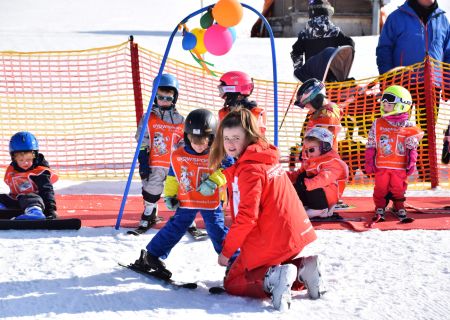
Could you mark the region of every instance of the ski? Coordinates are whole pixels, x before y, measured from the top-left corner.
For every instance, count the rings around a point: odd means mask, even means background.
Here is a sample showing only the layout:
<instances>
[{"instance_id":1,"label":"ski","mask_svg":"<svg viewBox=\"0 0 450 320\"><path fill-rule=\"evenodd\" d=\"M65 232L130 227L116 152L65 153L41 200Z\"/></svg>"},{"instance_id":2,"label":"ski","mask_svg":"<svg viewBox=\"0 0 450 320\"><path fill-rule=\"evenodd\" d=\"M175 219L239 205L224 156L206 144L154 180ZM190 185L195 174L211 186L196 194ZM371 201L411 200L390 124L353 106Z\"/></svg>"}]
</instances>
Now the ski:
<instances>
[{"instance_id":1,"label":"ski","mask_svg":"<svg viewBox=\"0 0 450 320\"><path fill-rule=\"evenodd\" d=\"M365 221L365 218L363 217L343 217L337 214L333 214L332 216L323 218L317 217L310 218L310 221L313 222L360 222Z\"/></svg>"},{"instance_id":2,"label":"ski","mask_svg":"<svg viewBox=\"0 0 450 320\"><path fill-rule=\"evenodd\" d=\"M207 232L203 230L196 227L189 227L187 231L192 238L197 241L202 240L204 240L208 238L208 236Z\"/></svg>"},{"instance_id":3,"label":"ski","mask_svg":"<svg viewBox=\"0 0 450 320\"><path fill-rule=\"evenodd\" d=\"M164 284L168 285L175 289L185 288L184 289L197 289L197 283L193 282L182 282L176 281L170 278L171 274L169 270L164 270L165 272L154 270L146 270L142 269L138 266L133 263L127 264L118 262L119 266L123 267L155 280L158 280Z\"/></svg>"},{"instance_id":4,"label":"ski","mask_svg":"<svg viewBox=\"0 0 450 320\"><path fill-rule=\"evenodd\" d=\"M225 291L224 287L220 286L213 286L215 287L210 287L208 290L210 294L214 294L214 295L226 293L226 289Z\"/></svg>"},{"instance_id":5,"label":"ski","mask_svg":"<svg viewBox=\"0 0 450 320\"><path fill-rule=\"evenodd\" d=\"M136 229L127 231L127 234L131 235L138 236L145 233L155 225L159 222L163 220L164 219L160 217L156 217L156 219L150 223L149 223L148 227L144 228L145 227L137 227Z\"/></svg>"},{"instance_id":6,"label":"ski","mask_svg":"<svg viewBox=\"0 0 450 320\"><path fill-rule=\"evenodd\" d=\"M0 219L0 230L79 230L81 227L81 220L74 218L67 219L61 218L56 219L30 220L16 220Z\"/></svg>"}]
</instances>

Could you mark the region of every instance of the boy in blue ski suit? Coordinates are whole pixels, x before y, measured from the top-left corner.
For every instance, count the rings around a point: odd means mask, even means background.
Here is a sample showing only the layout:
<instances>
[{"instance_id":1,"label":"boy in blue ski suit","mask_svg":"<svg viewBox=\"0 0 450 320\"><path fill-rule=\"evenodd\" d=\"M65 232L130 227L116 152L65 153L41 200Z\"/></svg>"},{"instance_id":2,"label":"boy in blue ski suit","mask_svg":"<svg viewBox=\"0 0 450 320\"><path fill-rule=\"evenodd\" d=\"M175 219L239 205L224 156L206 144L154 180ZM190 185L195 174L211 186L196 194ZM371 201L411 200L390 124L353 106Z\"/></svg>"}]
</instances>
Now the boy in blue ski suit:
<instances>
[{"instance_id":1,"label":"boy in blue ski suit","mask_svg":"<svg viewBox=\"0 0 450 320\"><path fill-rule=\"evenodd\" d=\"M224 218L219 196L219 188L227 183L221 169L212 172L208 165L209 150L214 138L217 125L217 121L212 113L205 109L195 109L185 118L184 133L185 146L179 148L172 153L171 164L164 188L164 201L169 210L175 210L175 214L166 224L152 239L146 247L147 251L142 250L140 258L134 263L145 270L165 270L165 263L159 259L167 258L171 250L180 240L194 220L197 213L201 214L205 223L206 230L218 255L221 251L223 242L228 230L224 223Z\"/></svg>"}]
</instances>

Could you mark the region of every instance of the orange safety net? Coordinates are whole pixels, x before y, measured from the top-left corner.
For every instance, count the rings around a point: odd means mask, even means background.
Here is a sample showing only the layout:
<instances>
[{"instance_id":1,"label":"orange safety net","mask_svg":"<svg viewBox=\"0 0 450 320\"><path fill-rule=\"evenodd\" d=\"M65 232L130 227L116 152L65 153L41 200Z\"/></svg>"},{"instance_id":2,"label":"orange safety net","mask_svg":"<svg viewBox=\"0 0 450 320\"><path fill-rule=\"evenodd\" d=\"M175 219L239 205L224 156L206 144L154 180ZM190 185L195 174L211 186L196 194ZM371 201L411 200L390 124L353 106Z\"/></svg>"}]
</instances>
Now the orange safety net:
<instances>
[{"instance_id":1,"label":"orange safety net","mask_svg":"<svg viewBox=\"0 0 450 320\"><path fill-rule=\"evenodd\" d=\"M41 151L61 177L84 179L125 179L128 175L136 146L135 138L136 120L140 103L135 103L137 87L142 97L141 107L146 111L152 91L152 83L160 68L162 56L142 47L138 49L139 79L133 78L131 49L127 42L116 46L77 51L43 52L26 53L18 52L0 52L0 102L3 110L0 116L0 166L5 169L10 161L8 150L9 139L15 132L25 130L34 133L39 141ZM343 129L339 137L339 152L350 168L350 185L360 188L373 188L373 179L363 173L365 141L373 120L379 116L379 97L383 88L390 84L401 84L411 91L416 107L411 111L412 117L424 130L427 122L425 109L426 97L430 97L436 117L435 133L425 139L421 145L418 164L419 172L411 177L411 187L430 187L430 176L439 173L439 185L449 187L449 169L440 163L443 133L450 120L449 92L425 91L422 72L424 63L398 69L375 78L344 82L327 83L327 92L330 99L340 105L344 112ZM214 77L202 69L168 58L163 72L174 74L180 82L178 109L185 116L195 108L208 108L217 114L224 101L219 97L217 87L221 73L217 72L218 77ZM291 147L301 142L301 132L307 112L293 105L297 84L278 82L278 126L284 120L279 132L279 146L286 169ZM250 98L266 109L268 126L266 136L273 142L274 134L273 81L255 79L255 89ZM450 66L430 60L433 82L450 81ZM430 142L434 143L437 168L430 168L429 157Z\"/></svg>"}]
</instances>

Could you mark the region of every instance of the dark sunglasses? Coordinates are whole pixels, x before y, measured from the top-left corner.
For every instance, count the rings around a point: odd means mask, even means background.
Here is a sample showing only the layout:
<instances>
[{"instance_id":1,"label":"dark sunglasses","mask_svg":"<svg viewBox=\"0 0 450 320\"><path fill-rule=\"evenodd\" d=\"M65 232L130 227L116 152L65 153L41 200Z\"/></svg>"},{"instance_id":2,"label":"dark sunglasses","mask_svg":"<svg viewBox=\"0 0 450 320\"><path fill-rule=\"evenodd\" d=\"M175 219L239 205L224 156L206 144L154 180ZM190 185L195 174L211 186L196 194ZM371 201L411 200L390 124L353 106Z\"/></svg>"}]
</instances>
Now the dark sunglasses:
<instances>
[{"instance_id":1,"label":"dark sunglasses","mask_svg":"<svg viewBox=\"0 0 450 320\"><path fill-rule=\"evenodd\" d=\"M311 147L307 149L305 149L306 154L307 153L312 153L316 151L316 149L320 148L318 147Z\"/></svg>"},{"instance_id":2,"label":"dark sunglasses","mask_svg":"<svg viewBox=\"0 0 450 320\"><path fill-rule=\"evenodd\" d=\"M168 96L156 95L156 97L158 100L171 102L175 99L174 98L173 96Z\"/></svg>"}]
</instances>

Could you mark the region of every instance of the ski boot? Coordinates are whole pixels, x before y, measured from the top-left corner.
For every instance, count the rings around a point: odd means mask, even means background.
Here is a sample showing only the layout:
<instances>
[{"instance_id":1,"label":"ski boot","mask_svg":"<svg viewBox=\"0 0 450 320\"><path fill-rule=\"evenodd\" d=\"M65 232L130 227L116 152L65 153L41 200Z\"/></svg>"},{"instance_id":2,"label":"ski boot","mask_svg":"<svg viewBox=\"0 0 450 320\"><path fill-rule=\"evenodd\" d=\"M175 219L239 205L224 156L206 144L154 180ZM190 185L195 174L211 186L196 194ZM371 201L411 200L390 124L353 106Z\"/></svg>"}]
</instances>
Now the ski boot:
<instances>
[{"instance_id":1,"label":"ski boot","mask_svg":"<svg viewBox=\"0 0 450 320\"><path fill-rule=\"evenodd\" d=\"M144 271L158 273L158 276L169 279L172 275L170 271L166 267L165 263L160 259L147 252L146 250L142 249L140 253L140 257L134 262L134 266Z\"/></svg>"},{"instance_id":2,"label":"ski boot","mask_svg":"<svg viewBox=\"0 0 450 320\"><path fill-rule=\"evenodd\" d=\"M375 214L375 215L372 219L372 220L375 224L377 222L381 222L385 221L385 209L383 208L377 208Z\"/></svg>"},{"instance_id":3,"label":"ski boot","mask_svg":"<svg viewBox=\"0 0 450 320\"><path fill-rule=\"evenodd\" d=\"M322 280L321 275L319 268L320 265L318 255L303 257L299 258L298 267L298 281L303 282L307 290L308 296L313 300L319 299L321 295ZM293 260L296 261L297 259Z\"/></svg>"},{"instance_id":4,"label":"ski boot","mask_svg":"<svg viewBox=\"0 0 450 320\"><path fill-rule=\"evenodd\" d=\"M147 231L149 229L159 221L157 216L158 210L158 205L154 203L150 203L145 201L145 207L144 211L141 216L141 221L140 219L139 225L137 229L143 233Z\"/></svg>"},{"instance_id":5,"label":"ski boot","mask_svg":"<svg viewBox=\"0 0 450 320\"><path fill-rule=\"evenodd\" d=\"M403 208L396 210L393 208L392 207L391 212L398 220L399 218L400 223L410 223L414 221L414 219L415 218L407 217L407 213L405 209Z\"/></svg>"},{"instance_id":6,"label":"ski boot","mask_svg":"<svg viewBox=\"0 0 450 320\"><path fill-rule=\"evenodd\" d=\"M284 264L286 265L273 266L266 272L263 287L264 285L264 290L272 295L272 302L275 309L281 311L287 311L290 307L292 297L291 296L291 288L297 276L297 268L292 264Z\"/></svg>"}]
</instances>

